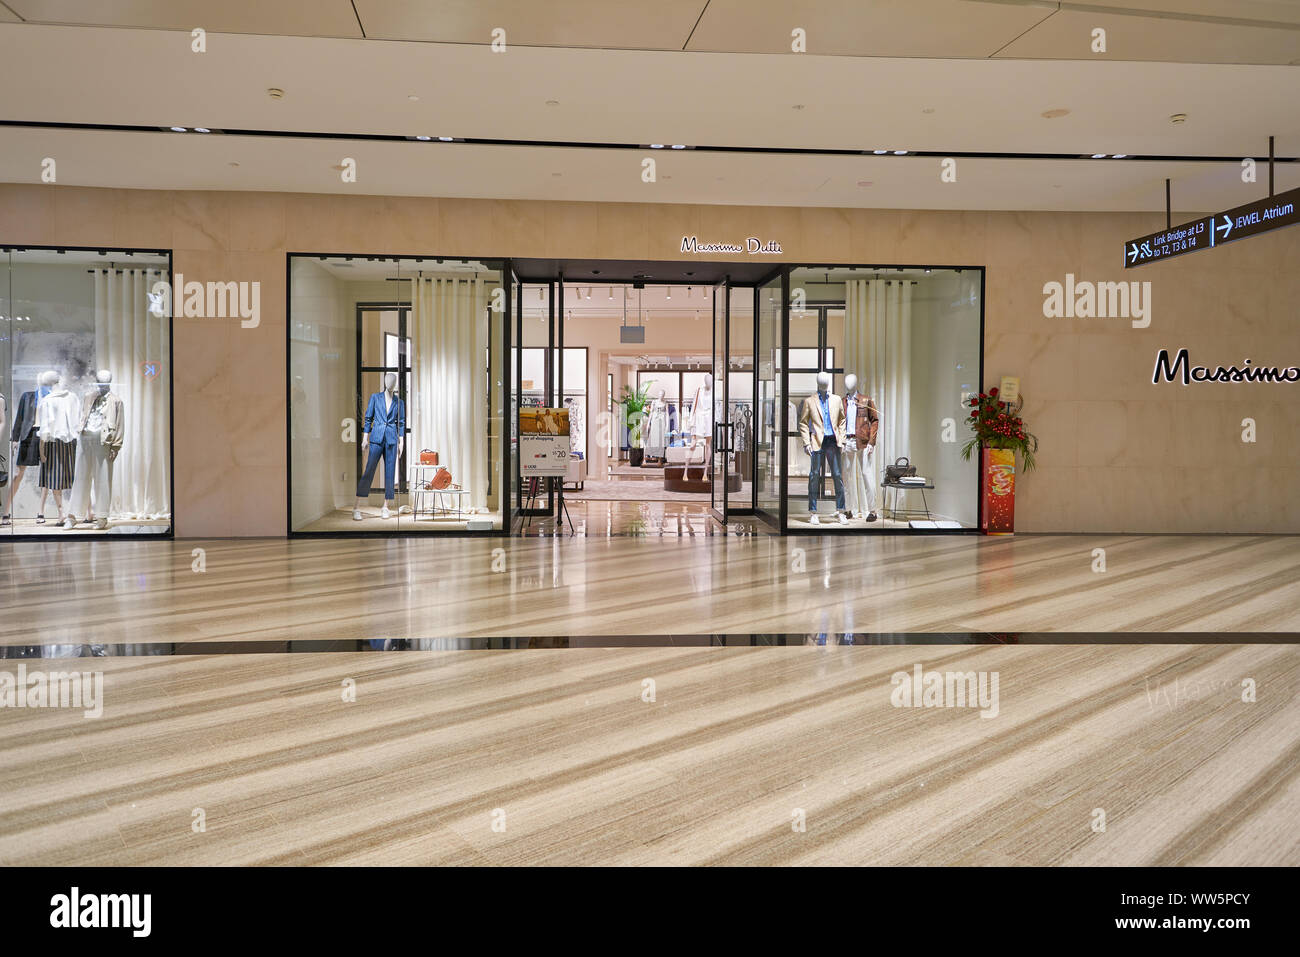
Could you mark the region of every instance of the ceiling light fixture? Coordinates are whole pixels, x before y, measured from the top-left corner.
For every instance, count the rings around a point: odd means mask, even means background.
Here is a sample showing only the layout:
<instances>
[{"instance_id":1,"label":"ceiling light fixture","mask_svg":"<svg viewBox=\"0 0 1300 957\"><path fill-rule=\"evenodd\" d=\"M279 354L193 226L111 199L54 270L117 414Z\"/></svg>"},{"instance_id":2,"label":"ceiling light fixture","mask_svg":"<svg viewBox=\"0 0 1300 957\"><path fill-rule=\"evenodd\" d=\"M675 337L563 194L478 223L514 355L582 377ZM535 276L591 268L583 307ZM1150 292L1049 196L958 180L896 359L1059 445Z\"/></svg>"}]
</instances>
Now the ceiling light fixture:
<instances>
[{"instance_id":1,"label":"ceiling light fixture","mask_svg":"<svg viewBox=\"0 0 1300 957\"><path fill-rule=\"evenodd\" d=\"M672 296L671 291L671 287L668 287L667 296L665 297L669 300L671 300Z\"/></svg>"},{"instance_id":2,"label":"ceiling light fixture","mask_svg":"<svg viewBox=\"0 0 1300 957\"><path fill-rule=\"evenodd\" d=\"M283 99L285 96L285 90L278 88L268 88L266 92L273 99Z\"/></svg>"},{"instance_id":3,"label":"ceiling light fixture","mask_svg":"<svg viewBox=\"0 0 1300 957\"><path fill-rule=\"evenodd\" d=\"M1182 124L1188 119L1188 115L1184 113L1177 113L1170 116L1170 121L1175 124Z\"/></svg>"},{"instance_id":4,"label":"ceiling light fixture","mask_svg":"<svg viewBox=\"0 0 1300 957\"><path fill-rule=\"evenodd\" d=\"M881 149L877 149L872 152L876 155L885 155L890 151Z\"/></svg>"},{"instance_id":5,"label":"ceiling light fixture","mask_svg":"<svg viewBox=\"0 0 1300 957\"><path fill-rule=\"evenodd\" d=\"M1095 159L1106 158L1108 154L1100 153L1094 153L1091 158Z\"/></svg>"},{"instance_id":6,"label":"ceiling light fixture","mask_svg":"<svg viewBox=\"0 0 1300 957\"><path fill-rule=\"evenodd\" d=\"M454 137L441 136L437 138L443 142L450 142L454 141Z\"/></svg>"},{"instance_id":7,"label":"ceiling light fixture","mask_svg":"<svg viewBox=\"0 0 1300 957\"><path fill-rule=\"evenodd\" d=\"M664 144L650 144L650 148L655 149L660 149L664 148Z\"/></svg>"},{"instance_id":8,"label":"ceiling light fixture","mask_svg":"<svg viewBox=\"0 0 1300 957\"><path fill-rule=\"evenodd\" d=\"M1126 158L1128 154L1113 154L1112 158L1118 159L1122 158Z\"/></svg>"},{"instance_id":9,"label":"ceiling light fixture","mask_svg":"<svg viewBox=\"0 0 1300 957\"><path fill-rule=\"evenodd\" d=\"M414 138L419 141L431 141L433 137L426 135L418 135Z\"/></svg>"},{"instance_id":10,"label":"ceiling light fixture","mask_svg":"<svg viewBox=\"0 0 1300 957\"><path fill-rule=\"evenodd\" d=\"M686 145L682 144L672 144L670 149L678 150L686 149Z\"/></svg>"},{"instance_id":11,"label":"ceiling light fixture","mask_svg":"<svg viewBox=\"0 0 1300 957\"><path fill-rule=\"evenodd\" d=\"M419 101L420 97L414 94L409 94L407 97L408 100L414 102Z\"/></svg>"},{"instance_id":12,"label":"ceiling light fixture","mask_svg":"<svg viewBox=\"0 0 1300 957\"><path fill-rule=\"evenodd\" d=\"M202 134L206 134L211 132L209 128L196 127L191 131Z\"/></svg>"},{"instance_id":13,"label":"ceiling light fixture","mask_svg":"<svg viewBox=\"0 0 1300 957\"><path fill-rule=\"evenodd\" d=\"M904 150L895 150L893 155L906 155L910 151Z\"/></svg>"},{"instance_id":14,"label":"ceiling light fixture","mask_svg":"<svg viewBox=\"0 0 1300 957\"><path fill-rule=\"evenodd\" d=\"M170 130L175 132L182 133L187 132L187 128L179 126L171 126Z\"/></svg>"},{"instance_id":15,"label":"ceiling light fixture","mask_svg":"<svg viewBox=\"0 0 1300 957\"><path fill-rule=\"evenodd\" d=\"M612 286L608 289L608 294L607 299L612 301L613 299Z\"/></svg>"}]
</instances>

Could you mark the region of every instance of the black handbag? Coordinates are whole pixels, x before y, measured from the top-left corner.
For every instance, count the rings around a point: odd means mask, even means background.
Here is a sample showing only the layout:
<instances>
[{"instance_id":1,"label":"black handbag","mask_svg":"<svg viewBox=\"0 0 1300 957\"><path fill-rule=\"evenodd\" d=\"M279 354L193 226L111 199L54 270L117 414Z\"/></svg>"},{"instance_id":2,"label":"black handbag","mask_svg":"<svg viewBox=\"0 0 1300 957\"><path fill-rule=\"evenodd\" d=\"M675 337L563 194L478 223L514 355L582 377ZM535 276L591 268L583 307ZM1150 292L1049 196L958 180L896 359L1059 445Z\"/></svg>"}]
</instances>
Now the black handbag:
<instances>
[{"instance_id":1,"label":"black handbag","mask_svg":"<svg viewBox=\"0 0 1300 957\"><path fill-rule=\"evenodd\" d=\"M888 483L896 483L902 476L915 476L917 471L915 466L911 465L908 457L904 456L897 458L894 464L885 466L885 481Z\"/></svg>"}]
</instances>

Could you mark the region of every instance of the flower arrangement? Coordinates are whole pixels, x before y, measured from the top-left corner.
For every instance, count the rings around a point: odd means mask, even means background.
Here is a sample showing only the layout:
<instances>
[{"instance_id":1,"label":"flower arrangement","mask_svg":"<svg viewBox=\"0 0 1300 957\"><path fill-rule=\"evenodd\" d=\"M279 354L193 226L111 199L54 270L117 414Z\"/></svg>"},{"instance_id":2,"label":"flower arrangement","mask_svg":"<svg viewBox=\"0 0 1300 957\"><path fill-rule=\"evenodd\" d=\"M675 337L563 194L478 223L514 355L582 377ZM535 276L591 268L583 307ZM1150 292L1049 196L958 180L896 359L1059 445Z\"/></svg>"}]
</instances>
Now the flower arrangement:
<instances>
[{"instance_id":1,"label":"flower arrangement","mask_svg":"<svg viewBox=\"0 0 1300 957\"><path fill-rule=\"evenodd\" d=\"M974 434L960 451L964 460L969 460L976 448L1003 449L1019 452L1023 458L1025 471L1032 470L1035 466L1034 454L1038 448L1038 439L1026 430L1020 411L1023 405L1023 397L1019 397L1014 405L998 398L999 389L995 387L970 399L971 411L967 420Z\"/></svg>"}]
</instances>

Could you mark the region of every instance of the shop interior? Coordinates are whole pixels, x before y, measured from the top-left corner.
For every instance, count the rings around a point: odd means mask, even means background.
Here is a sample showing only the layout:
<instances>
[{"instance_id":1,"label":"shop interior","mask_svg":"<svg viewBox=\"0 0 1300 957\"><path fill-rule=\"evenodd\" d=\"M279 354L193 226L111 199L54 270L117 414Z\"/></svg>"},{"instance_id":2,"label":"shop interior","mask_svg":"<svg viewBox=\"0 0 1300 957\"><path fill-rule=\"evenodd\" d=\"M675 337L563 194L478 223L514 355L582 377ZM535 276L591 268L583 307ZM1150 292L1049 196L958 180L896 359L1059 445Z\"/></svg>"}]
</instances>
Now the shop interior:
<instances>
[{"instance_id":1,"label":"shop interior","mask_svg":"<svg viewBox=\"0 0 1300 957\"><path fill-rule=\"evenodd\" d=\"M160 285L170 283L170 254L160 251L56 248L1 248L0 253L0 428L7 437L0 467L0 538L89 536L168 535L172 530L171 319Z\"/></svg>"}]
</instances>

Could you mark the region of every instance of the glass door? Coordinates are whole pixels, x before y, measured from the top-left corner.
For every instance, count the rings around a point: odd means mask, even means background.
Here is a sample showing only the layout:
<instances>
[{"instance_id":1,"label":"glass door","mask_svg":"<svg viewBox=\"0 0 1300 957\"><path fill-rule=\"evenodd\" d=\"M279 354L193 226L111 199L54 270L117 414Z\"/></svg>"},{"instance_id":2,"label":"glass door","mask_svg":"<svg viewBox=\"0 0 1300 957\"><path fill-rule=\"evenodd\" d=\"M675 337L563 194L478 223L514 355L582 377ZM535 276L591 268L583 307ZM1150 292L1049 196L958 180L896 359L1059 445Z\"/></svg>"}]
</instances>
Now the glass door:
<instances>
[{"instance_id":1,"label":"glass door","mask_svg":"<svg viewBox=\"0 0 1300 957\"><path fill-rule=\"evenodd\" d=\"M553 489L550 482L542 478L522 476L522 460L518 451L518 410L552 406L557 374L553 361L556 354L554 347L556 299L556 283L518 283L515 323L515 429L512 439L516 449L513 457L515 473L516 514L526 519L550 517L554 510Z\"/></svg>"},{"instance_id":2,"label":"glass door","mask_svg":"<svg viewBox=\"0 0 1300 957\"><path fill-rule=\"evenodd\" d=\"M729 306L728 283L725 279L714 287L713 308L712 414L711 463L711 512L718 521L726 523L728 498L727 489L731 426L728 408Z\"/></svg>"}]
</instances>

